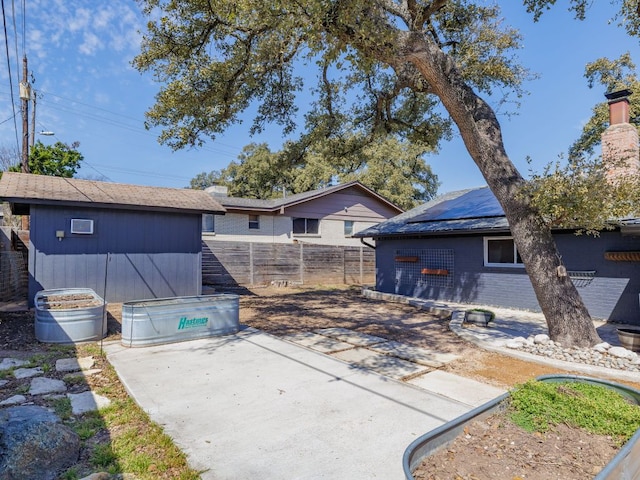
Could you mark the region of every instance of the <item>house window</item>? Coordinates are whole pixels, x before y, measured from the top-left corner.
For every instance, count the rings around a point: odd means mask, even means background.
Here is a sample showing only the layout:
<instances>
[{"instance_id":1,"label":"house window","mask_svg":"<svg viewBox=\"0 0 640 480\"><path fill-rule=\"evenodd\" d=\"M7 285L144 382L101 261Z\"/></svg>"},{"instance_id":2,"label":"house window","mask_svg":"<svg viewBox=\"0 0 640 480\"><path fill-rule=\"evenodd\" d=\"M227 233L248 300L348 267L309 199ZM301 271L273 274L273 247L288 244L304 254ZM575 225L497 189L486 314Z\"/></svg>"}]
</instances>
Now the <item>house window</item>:
<instances>
[{"instance_id":1,"label":"house window","mask_svg":"<svg viewBox=\"0 0 640 480\"><path fill-rule=\"evenodd\" d=\"M347 220L345 221L344 222L344 235L347 236L351 236L353 233L354 221Z\"/></svg>"},{"instance_id":2,"label":"house window","mask_svg":"<svg viewBox=\"0 0 640 480\"><path fill-rule=\"evenodd\" d=\"M512 237L484 237L484 265L487 266L514 267L523 267L523 262L516 248Z\"/></svg>"},{"instance_id":3,"label":"house window","mask_svg":"<svg viewBox=\"0 0 640 480\"><path fill-rule=\"evenodd\" d=\"M248 228L251 229L259 229L260 227L259 215L249 215L249 219Z\"/></svg>"},{"instance_id":4,"label":"house window","mask_svg":"<svg viewBox=\"0 0 640 480\"><path fill-rule=\"evenodd\" d=\"M71 219L71 223L70 232L73 234L81 234L90 235L94 233L94 221L91 219Z\"/></svg>"},{"instance_id":5,"label":"house window","mask_svg":"<svg viewBox=\"0 0 640 480\"><path fill-rule=\"evenodd\" d=\"M293 234L302 235L317 235L319 232L319 219L301 218L293 218Z\"/></svg>"},{"instance_id":6,"label":"house window","mask_svg":"<svg viewBox=\"0 0 640 480\"><path fill-rule=\"evenodd\" d=\"M203 214L202 217L202 232L205 233L213 233L215 230L215 226L214 215L212 214Z\"/></svg>"}]
</instances>

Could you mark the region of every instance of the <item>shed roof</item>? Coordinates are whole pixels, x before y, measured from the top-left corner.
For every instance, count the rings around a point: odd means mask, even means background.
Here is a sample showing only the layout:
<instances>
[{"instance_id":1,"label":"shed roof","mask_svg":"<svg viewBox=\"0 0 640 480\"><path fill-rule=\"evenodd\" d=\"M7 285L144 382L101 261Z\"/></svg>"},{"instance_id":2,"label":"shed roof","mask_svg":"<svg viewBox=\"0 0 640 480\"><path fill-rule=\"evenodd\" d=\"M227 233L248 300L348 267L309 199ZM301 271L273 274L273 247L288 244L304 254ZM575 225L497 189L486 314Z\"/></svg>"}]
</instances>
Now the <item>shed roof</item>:
<instances>
[{"instance_id":1,"label":"shed roof","mask_svg":"<svg viewBox=\"0 0 640 480\"><path fill-rule=\"evenodd\" d=\"M402 209L374 191L358 181L352 181L346 183L302 193L296 194L281 198L264 200L258 199L214 196L223 206L229 209L242 210L253 210L263 212L273 212L322 197L353 187L358 189L400 213L403 211Z\"/></svg>"},{"instance_id":2,"label":"shed roof","mask_svg":"<svg viewBox=\"0 0 640 480\"><path fill-rule=\"evenodd\" d=\"M210 195L200 190L142 186L39 175L20 173L4 172L0 181L0 198L11 203L14 213L21 214L28 213L29 205L48 205L73 206L178 212L225 214L225 208Z\"/></svg>"},{"instance_id":3,"label":"shed roof","mask_svg":"<svg viewBox=\"0 0 640 480\"><path fill-rule=\"evenodd\" d=\"M497 200L488 187L481 187L447 193L402 214L364 230L356 233L355 237L368 237L454 234L488 232L504 232L509 231L509 226L503 211Z\"/></svg>"}]
</instances>

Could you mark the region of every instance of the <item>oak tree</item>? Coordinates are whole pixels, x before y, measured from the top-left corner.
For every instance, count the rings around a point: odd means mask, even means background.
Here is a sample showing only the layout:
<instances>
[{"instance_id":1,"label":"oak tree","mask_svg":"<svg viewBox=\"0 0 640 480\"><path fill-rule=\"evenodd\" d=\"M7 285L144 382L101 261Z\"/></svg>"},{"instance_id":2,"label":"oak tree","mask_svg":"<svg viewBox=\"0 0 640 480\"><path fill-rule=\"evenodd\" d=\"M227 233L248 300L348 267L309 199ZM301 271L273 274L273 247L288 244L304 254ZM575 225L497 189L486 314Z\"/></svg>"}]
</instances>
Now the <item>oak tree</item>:
<instances>
[{"instance_id":1,"label":"oak tree","mask_svg":"<svg viewBox=\"0 0 640 480\"><path fill-rule=\"evenodd\" d=\"M165 127L159 139L174 148L199 144L239 121L241 114L251 106L258 108L249 133L261 131L266 123L280 124L284 136L294 133L299 122L297 96L313 80L310 92L315 100L304 116L304 132L291 148L292 155L301 155L311 146L322 141L340 140L350 149L348 133L358 133L357 138L373 140L384 134L435 146L453 121L470 155L503 208L515 242L548 325L551 338L565 345L592 345L599 341L591 318L570 278L561 274L561 260L548 224L521 189L527 183L505 152L500 125L492 107L480 96L507 89L518 95L529 72L519 65L513 53L521 41L518 32L502 23L498 6L471 0L201 0L141 0L145 12L150 19L135 66L141 71L151 71L162 86L147 117L148 125ZM556 0L525 0L525 4L536 16ZM588 0L573 0L569 4L581 15ZM439 115L438 103L443 106L449 117ZM632 2L620 0L623 9Z\"/></svg>"}]
</instances>

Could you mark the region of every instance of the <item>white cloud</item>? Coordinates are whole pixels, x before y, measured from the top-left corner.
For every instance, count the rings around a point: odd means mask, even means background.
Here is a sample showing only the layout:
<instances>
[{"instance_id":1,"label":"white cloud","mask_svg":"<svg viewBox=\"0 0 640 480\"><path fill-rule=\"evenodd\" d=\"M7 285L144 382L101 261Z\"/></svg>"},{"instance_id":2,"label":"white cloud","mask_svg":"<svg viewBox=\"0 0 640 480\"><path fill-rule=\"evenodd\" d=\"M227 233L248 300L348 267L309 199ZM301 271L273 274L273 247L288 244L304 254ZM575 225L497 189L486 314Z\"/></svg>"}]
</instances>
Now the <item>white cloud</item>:
<instances>
[{"instance_id":1,"label":"white cloud","mask_svg":"<svg viewBox=\"0 0 640 480\"><path fill-rule=\"evenodd\" d=\"M103 43L98 36L93 33L89 32L84 32L83 38L83 42L80 44L79 49L80 53L87 55L91 55L95 54L97 50L101 49L103 47Z\"/></svg>"}]
</instances>

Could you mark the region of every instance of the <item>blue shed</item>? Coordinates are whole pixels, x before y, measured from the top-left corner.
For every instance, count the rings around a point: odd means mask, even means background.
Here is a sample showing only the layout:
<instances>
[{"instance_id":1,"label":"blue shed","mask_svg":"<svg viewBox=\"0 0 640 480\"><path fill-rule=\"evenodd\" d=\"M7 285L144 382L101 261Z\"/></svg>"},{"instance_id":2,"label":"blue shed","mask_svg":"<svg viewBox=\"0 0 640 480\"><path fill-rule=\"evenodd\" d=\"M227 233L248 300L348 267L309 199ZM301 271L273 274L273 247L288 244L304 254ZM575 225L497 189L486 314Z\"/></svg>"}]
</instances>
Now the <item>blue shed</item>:
<instances>
[{"instance_id":1,"label":"blue shed","mask_svg":"<svg viewBox=\"0 0 640 480\"><path fill-rule=\"evenodd\" d=\"M376 243L376 289L383 292L436 300L490 305L539 311L539 305L527 274L510 235L509 226L500 205L487 186L448 193L407 212L353 235L362 238L373 238ZM617 222L613 230L601 232L599 236L576 235L571 231L555 231L554 236L568 273L581 295L592 317L617 322L640 324L640 219L630 219Z\"/></svg>"},{"instance_id":2,"label":"blue shed","mask_svg":"<svg viewBox=\"0 0 640 480\"><path fill-rule=\"evenodd\" d=\"M5 172L0 180L0 197L10 203L13 214L30 215L29 259L28 264L29 278L28 299L31 306L36 292L44 289L61 288L88 287L110 302L122 302L141 299L202 294L201 269L202 249L201 242L202 214L224 214L225 210L216 200L203 191L140 186L37 175Z\"/></svg>"}]
</instances>

